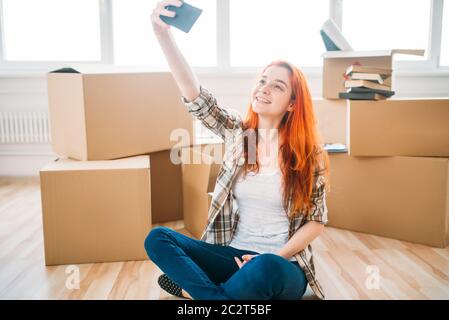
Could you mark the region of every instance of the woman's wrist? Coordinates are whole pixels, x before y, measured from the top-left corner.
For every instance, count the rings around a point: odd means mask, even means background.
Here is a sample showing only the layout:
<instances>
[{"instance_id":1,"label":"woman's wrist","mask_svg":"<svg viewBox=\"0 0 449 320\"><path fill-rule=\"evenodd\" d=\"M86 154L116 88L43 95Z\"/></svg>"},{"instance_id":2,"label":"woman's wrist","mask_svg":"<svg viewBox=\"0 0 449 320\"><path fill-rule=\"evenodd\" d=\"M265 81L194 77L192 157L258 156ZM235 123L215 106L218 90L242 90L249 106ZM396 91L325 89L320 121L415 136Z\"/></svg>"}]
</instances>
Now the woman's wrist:
<instances>
[{"instance_id":1,"label":"woman's wrist","mask_svg":"<svg viewBox=\"0 0 449 320\"><path fill-rule=\"evenodd\" d=\"M276 254L286 259L290 259L290 257L286 254L281 251L283 250L280 250L275 253Z\"/></svg>"},{"instance_id":2,"label":"woman's wrist","mask_svg":"<svg viewBox=\"0 0 449 320\"><path fill-rule=\"evenodd\" d=\"M161 39L169 37L169 30L164 30L166 31L162 31L158 32L154 31L154 34L157 39Z\"/></svg>"}]
</instances>

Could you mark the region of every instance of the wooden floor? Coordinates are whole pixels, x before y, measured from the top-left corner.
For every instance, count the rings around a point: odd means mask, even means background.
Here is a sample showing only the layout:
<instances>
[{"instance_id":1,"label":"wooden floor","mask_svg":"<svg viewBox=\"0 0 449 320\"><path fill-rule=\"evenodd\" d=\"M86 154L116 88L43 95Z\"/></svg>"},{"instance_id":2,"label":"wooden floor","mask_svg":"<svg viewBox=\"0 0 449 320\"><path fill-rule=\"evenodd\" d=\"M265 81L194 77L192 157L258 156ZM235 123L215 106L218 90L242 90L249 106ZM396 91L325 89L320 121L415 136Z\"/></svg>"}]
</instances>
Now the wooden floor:
<instances>
[{"instance_id":1,"label":"wooden floor","mask_svg":"<svg viewBox=\"0 0 449 320\"><path fill-rule=\"evenodd\" d=\"M0 299L171 299L169 295L160 290L156 281L161 272L150 260L145 261L87 264L79 265L80 275L80 289L66 289L66 266L45 267L44 262L42 223L39 184L38 178L0 178ZM444 249L435 248L369 235L327 227L323 235L313 243L317 273L326 293L327 299L449 299L449 247ZM182 220L165 225L189 234L183 229Z\"/></svg>"}]
</instances>

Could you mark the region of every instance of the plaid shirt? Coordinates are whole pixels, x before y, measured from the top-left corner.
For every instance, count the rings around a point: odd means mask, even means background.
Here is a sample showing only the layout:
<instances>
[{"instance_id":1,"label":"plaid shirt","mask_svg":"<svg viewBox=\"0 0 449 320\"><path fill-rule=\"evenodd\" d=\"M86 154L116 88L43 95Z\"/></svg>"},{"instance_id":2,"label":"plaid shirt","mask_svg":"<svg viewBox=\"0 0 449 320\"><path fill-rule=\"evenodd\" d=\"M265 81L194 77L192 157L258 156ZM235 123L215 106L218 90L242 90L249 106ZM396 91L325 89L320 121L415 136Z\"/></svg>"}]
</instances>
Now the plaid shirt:
<instances>
[{"instance_id":1,"label":"plaid shirt","mask_svg":"<svg viewBox=\"0 0 449 320\"><path fill-rule=\"evenodd\" d=\"M224 140L225 150L223 162L218 174L208 215L208 222L200 240L210 243L221 245L229 245L236 229L239 219L238 205L232 191L232 184L237 175L244 165L244 153L242 120L240 115L235 111L218 106L216 98L207 90L200 85L200 94L196 99L190 102L182 95L182 101L187 107L189 112L205 126ZM313 204L312 209L307 217L302 212L294 218L290 218L288 240L306 223L311 220L327 225L327 214L326 197L324 177L320 172L316 171L315 176L315 185L312 198ZM294 256L305 273L309 285L318 298L324 299L324 292L316 278L311 244L308 244L307 248L298 252Z\"/></svg>"}]
</instances>

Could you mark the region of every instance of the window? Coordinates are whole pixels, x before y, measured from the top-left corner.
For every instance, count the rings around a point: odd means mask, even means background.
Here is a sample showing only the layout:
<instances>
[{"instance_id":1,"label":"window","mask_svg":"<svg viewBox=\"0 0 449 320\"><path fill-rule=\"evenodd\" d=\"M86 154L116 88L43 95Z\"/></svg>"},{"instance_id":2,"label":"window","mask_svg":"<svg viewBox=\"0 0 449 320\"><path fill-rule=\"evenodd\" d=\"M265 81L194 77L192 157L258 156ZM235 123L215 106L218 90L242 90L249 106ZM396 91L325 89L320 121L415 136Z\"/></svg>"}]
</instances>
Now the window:
<instances>
[{"instance_id":1,"label":"window","mask_svg":"<svg viewBox=\"0 0 449 320\"><path fill-rule=\"evenodd\" d=\"M416 57L403 55L398 57L398 60L421 60L426 59L427 55L430 11L430 0L374 0L370 1L350 0L343 0L343 13L342 32L354 50L370 50L397 49L426 49L425 57Z\"/></svg>"},{"instance_id":2,"label":"window","mask_svg":"<svg viewBox=\"0 0 449 320\"><path fill-rule=\"evenodd\" d=\"M153 33L151 22L151 14L156 5L159 0L113 0L114 51L114 59L116 64L121 65L146 65L146 66L167 68L168 65L161 49ZM178 45L191 66L216 66L216 1L206 0L190 0L187 2L204 10L188 34L186 34L182 31L172 27L172 33Z\"/></svg>"},{"instance_id":3,"label":"window","mask_svg":"<svg viewBox=\"0 0 449 320\"><path fill-rule=\"evenodd\" d=\"M310 1L284 0L189 0L188 2L203 9L203 13L189 34L172 27L173 36L191 66L198 67L217 67L217 57L220 61L219 68L238 67L261 67L276 59L285 59L299 66L309 67L322 66L321 54L325 51L319 31L325 20L330 16L341 22L343 34L355 50L378 50L396 48L426 49L425 57L399 55L396 60L421 60L416 64L400 64L400 66L436 66L438 53L441 66L449 66L449 0L444 1L442 26L438 19L431 21L430 9L433 1L439 13L444 0L330 0ZM111 63L110 56L115 64L169 68L166 60L152 30L150 15L159 0L0 0L1 54L0 67L44 65L48 62L93 61ZM430 25L438 30L442 27L442 39L429 37ZM441 40L441 50L428 57L428 47L439 47ZM220 14L219 26L217 30L217 14ZM217 3L222 10L217 12Z\"/></svg>"},{"instance_id":4,"label":"window","mask_svg":"<svg viewBox=\"0 0 449 320\"><path fill-rule=\"evenodd\" d=\"M101 60L99 1L89 0L3 0L3 10L2 14L4 31L4 59L11 61L72 61Z\"/></svg>"},{"instance_id":5,"label":"window","mask_svg":"<svg viewBox=\"0 0 449 320\"><path fill-rule=\"evenodd\" d=\"M449 0L444 1L443 18L442 39L441 46L440 65L445 66L449 66Z\"/></svg>"},{"instance_id":6,"label":"window","mask_svg":"<svg viewBox=\"0 0 449 320\"><path fill-rule=\"evenodd\" d=\"M318 66L322 64L321 54L325 51L320 34L320 28L329 15L329 1L265 0L230 0L230 10L231 66L263 66L276 59L284 59L301 66Z\"/></svg>"}]
</instances>

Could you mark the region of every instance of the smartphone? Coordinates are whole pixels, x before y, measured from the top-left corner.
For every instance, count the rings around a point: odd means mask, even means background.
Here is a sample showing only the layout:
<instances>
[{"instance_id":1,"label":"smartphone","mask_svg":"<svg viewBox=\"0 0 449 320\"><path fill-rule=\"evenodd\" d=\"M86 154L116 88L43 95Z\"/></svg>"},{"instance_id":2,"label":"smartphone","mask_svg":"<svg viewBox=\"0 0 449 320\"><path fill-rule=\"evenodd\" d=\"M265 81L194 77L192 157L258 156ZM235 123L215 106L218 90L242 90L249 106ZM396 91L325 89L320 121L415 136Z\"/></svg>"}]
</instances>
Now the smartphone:
<instances>
[{"instance_id":1,"label":"smartphone","mask_svg":"<svg viewBox=\"0 0 449 320\"><path fill-rule=\"evenodd\" d=\"M202 10L183 1L183 4L179 7L169 5L165 7L168 10L176 12L176 15L173 17L169 17L160 15L161 20L168 24L177 28L187 33L188 33L201 14Z\"/></svg>"}]
</instances>

